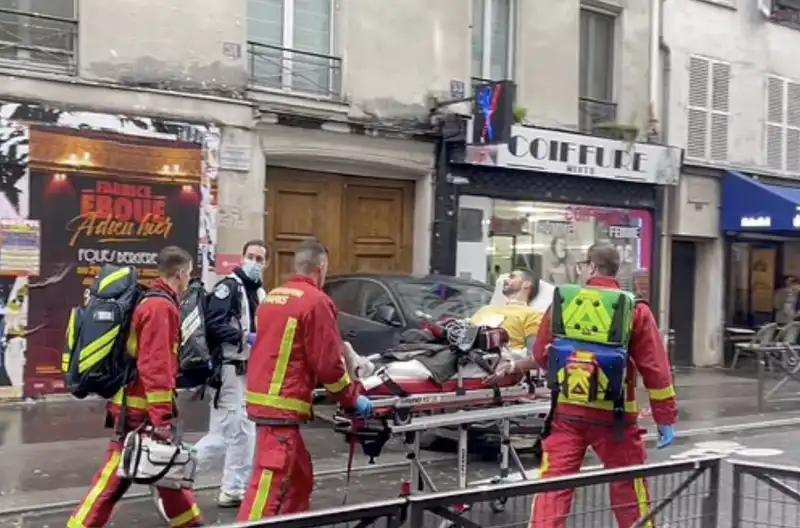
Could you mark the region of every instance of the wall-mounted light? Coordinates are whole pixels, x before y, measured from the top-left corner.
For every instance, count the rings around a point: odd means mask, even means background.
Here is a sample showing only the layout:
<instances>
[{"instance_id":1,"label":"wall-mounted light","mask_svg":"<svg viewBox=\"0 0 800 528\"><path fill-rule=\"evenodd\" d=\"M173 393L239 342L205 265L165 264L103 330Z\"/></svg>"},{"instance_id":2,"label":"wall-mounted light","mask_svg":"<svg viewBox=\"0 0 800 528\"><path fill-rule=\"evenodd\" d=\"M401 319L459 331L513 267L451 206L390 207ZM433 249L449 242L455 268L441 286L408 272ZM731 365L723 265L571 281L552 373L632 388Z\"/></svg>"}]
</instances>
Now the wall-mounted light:
<instances>
[{"instance_id":1,"label":"wall-mounted light","mask_svg":"<svg viewBox=\"0 0 800 528\"><path fill-rule=\"evenodd\" d=\"M77 167L93 165L90 152L85 152L81 154L75 153L70 154L65 160L61 162L71 166Z\"/></svg>"},{"instance_id":2,"label":"wall-mounted light","mask_svg":"<svg viewBox=\"0 0 800 528\"><path fill-rule=\"evenodd\" d=\"M190 185L183 185L182 187L182 191L185 192L191 192L193 191L193 187Z\"/></svg>"},{"instance_id":3,"label":"wall-mounted light","mask_svg":"<svg viewBox=\"0 0 800 528\"><path fill-rule=\"evenodd\" d=\"M56 182L62 182L66 181L67 177L66 174L62 173L55 173L53 176L53 180Z\"/></svg>"},{"instance_id":4,"label":"wall-mounted light","mask_svg":"<svg viewBox=\"0 0 800 528\"><path fill-rule=\"evenodd\" d=\"M173 176L178 175L183 175L180 165L176 164L169 165L165 163L162 167L160 174Z\"/></svg>"}]
</instances>

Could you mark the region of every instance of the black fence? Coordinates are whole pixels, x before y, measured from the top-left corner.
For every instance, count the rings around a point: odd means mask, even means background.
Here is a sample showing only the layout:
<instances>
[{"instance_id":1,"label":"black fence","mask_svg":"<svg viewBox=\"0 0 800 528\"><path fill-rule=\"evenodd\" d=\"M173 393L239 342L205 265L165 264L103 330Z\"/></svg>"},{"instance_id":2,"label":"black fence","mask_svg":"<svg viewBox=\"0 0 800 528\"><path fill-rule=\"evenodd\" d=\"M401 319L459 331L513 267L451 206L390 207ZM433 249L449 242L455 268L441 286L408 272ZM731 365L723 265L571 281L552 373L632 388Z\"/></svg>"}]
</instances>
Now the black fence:
<instances>
[{"instance_id":1,"label":"black fence","mask_svg":"<svg viewBox=\"0 0 800 528\"><path fill-rule=\"evenodd\" d=\"M537 501L554 501L555 494L559 494L558 501L562 501L567 493L575 493L571 508L567 514L537 519L537 525L547 527L604 528L618 525L617 518L627 527L679 526L683 528L717 528L719 520L721 457L707 458L663 463L620 469L587 472L572 476L494 485L446 492L417 495L402 499L323 510L297 515L284 516L237 525L241 527L305 528L324 527L358 528L370 526L378 528L501 528L537 526L531 524L532 496ZM627 496L619 495L612 507L609 490L611 486L628 491ZM648 500L641 495L645 485L649 489ZM552 512L552 508L544 507L541 512Z\"/></svg>"},{"instance_id":2,"label":"black fence","mask_svg":"<svg viewBox=\"0 0 800 528\"><path fill-rule=\"evenodd\" d=\"M250 81L252 86L333 99L341 97L342 59L334 56L291 49L248 41L248 62Z\"/></svg>"},{"instance_id":3,"label":"black fence","mask_svg":"<svg viewBox=\"0 0 800 528\"><path fill-rule=\"evenodd\" d=\"M738 461L733 461L732 511L731 528L756 527L800 527L800 468Z\"/></svg>"}]
</instances>

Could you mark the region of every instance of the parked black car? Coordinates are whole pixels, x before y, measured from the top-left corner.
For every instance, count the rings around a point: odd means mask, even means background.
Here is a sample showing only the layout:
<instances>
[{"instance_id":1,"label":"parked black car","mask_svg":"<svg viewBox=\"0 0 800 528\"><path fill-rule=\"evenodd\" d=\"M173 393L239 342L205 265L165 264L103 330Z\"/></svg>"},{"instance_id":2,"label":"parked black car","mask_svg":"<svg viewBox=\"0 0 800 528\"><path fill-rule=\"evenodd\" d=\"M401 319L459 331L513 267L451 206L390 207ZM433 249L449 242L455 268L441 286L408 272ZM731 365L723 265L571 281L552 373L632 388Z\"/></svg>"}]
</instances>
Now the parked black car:
<instances>
[{"instance_id":1,"label":"parked black car","mask_svg":"<svg viewBox=\"0 0 800 528\"><path fill-rule=\"evenodd\" d=\"M444 276L381 275L377 274L355 274L329 277L323 288L340 310L338 322L343 339L348 340L359 355L371 355L396 345L402 332L408 329L422 328L424 320L437 321L447 317L469 317L491 301L493 291L490 287L480 282Z\"/></svg>"}]
</instances>

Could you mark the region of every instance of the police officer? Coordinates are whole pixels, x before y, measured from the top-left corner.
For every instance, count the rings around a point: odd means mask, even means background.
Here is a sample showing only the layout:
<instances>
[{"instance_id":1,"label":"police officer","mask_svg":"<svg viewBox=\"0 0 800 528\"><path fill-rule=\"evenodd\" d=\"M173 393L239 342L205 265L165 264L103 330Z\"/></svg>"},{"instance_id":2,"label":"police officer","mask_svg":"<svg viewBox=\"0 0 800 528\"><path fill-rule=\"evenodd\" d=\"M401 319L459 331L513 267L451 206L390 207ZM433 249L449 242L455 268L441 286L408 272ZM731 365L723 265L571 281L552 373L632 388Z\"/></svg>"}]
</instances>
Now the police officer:
<instances>
[{"instance_id":1,"label":"police officer","mask_svg":"<svg viewBox=\"0 0 800 528\"><path fill-rule=\"evenodd\" d=\"M245 404L246 371L249 354L255 338L255 314L259 304L266 296L262 286L262 274L269 261L269 251L262 240L251 240L243 246L241 265L235 268L232 273L217 283L209 299L206 311L206 332L210 346L221 359L220 388L213 392L211 400L209 431L196 445L197 455L202 467L207 468L211 461L224 456L224 467L218 506L225 508L234 508L241 504L251 473L255 437L254 424L246 417Z\"/></svg>"}]
</instances>

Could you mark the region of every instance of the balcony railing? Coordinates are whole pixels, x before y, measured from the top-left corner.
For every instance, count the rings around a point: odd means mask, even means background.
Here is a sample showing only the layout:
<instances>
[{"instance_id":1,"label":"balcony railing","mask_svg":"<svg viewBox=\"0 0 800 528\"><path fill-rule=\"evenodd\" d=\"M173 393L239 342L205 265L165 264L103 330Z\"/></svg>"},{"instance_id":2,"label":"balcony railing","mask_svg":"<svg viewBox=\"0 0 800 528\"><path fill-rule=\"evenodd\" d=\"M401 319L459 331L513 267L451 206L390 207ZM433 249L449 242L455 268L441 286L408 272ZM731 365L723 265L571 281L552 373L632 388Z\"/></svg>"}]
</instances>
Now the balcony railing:
<instances>
[{"instance_id":1,"label":"balcony railing","mask_svg":"<svg viewBox=\"0 0 800 528\"><path fill-rule=\"evenodd\" d=\"M0 66L4 65L17 69L39 71L48 71L73 74L77 73L78 24L76 20L35 13L27 13L11 9L0 8Z\"/></svg>"},{"instance_id":2,"label":"balcony railing","mask_svg":"<svg viewBox=\"0 0 800 528\"><path fill-rule=\"evenodd\" d=\"M579 127L582 132L591 133L595 133L597 125L613 123L616 122L616 113L617 107L616 103L581 97L579 100Z\"/></svg>"},{"instance_id":3,"label":"balcony railing","mask_svg":"<svg viewBox=\"0 0 800 528\"><path fill-rule=\"evenodd\" d=\"M253 42L248 42L249 71L251 82L255 87L269 88L298 94L319 96L334 99L341 96L341 80L342 58L321 54L306 52Z\"/></svg>"}]
</instances>

